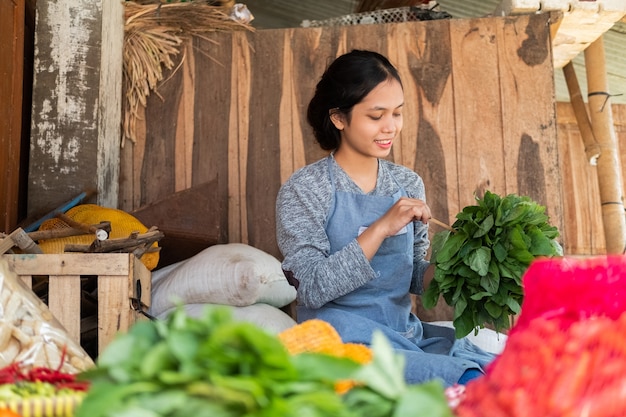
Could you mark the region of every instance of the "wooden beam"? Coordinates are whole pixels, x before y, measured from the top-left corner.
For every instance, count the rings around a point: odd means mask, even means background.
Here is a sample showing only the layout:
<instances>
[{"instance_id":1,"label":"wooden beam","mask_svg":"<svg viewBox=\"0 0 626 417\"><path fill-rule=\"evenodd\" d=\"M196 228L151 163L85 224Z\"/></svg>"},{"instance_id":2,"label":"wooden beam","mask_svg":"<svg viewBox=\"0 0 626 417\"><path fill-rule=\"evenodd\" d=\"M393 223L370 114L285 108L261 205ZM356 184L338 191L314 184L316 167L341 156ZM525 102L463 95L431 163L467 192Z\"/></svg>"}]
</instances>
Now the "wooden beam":
<instances>
[{"instance_id":1,"label":"wooden beam","mask_svg":"<svg viewBox=\"0 0 626 417\"><path fill-rule=\"evenodd\" d=\"M14 1L0 0L0 54L3 58L0 62L0 170L1 174L0 187L0 231L9 232L18 224L18 209L20 174L20 159L22 128L22 92L24 57L24 36L25 4L23 0Z\"/></svg>"},{"instance_id":2,"label":"wooden beam","mask_svg":"<svg viewBox=\"0 0 626 417\"><path fill-rule=\"evenodd\" d=\"M500 15L504 16L508 15L551 12L561 12L563 16L555 33L552 38L554 68L562 68L573 59L591 43L601 36L626 15L626 2L617 0L501 0L494 12L496 16Z\"/></svg>"},{"instance_id":3,"label":"wooden beam","mask_svg":"<svg viewBox=\"0 0 626 417\"><path fill-rule=\"evenodd\" d=\"M97 203L103 206L117 208L118 198L121 135L123 7L123 2L99 0L79 3L69 0L61 0L53 2L37 2L37 25L33 77L31 145L29 169L27 216L48 211L85 189L97 189Z\"/></svg>"},{"instance_id":4,"label":"wooden beam","mask_svg":"<svg viewBox=\"0 0 626 417\"><path fill-rule=\"evenodd\" d=\"M98 190L98 204L102 206L117 208L118 204L120 160L122 108L122 57L124 33L124 6L122 1L108 1L102 0L101 55L100 81L99 85L98 128L97 186Z\"/></svg>"}]
</instances>

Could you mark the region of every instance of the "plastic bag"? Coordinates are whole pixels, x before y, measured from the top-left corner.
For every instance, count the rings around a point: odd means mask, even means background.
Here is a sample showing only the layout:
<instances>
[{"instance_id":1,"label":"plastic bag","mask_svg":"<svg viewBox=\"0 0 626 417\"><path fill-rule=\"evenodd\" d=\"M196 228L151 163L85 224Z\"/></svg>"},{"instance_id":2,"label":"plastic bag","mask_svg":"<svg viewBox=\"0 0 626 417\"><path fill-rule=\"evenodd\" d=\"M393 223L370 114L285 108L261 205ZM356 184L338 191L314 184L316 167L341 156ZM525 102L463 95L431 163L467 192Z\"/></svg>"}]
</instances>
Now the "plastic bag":
<instances>
[{"instance_id":1,"label":"plastic bag","mask_svg":"<svg viewBox=\"0 0 626 417\"><path fill-rule=\"evenodd\" d=\"M626 340L622 337L626 332L626 256L600 256L588 258L556 258L534 261L522 278L525 293L519 320L509 333L504 350L486 370L486 375L469 383L456 409L457 417L505 416L510 417L545 416L593 417L626 416Z\"/></svg>"},{"instance_id":2,"label":"plastic bag","mask_svg":"<svg viewBox=\"0 0 626 417\"><path fill-rule=\"evenodd\" d=\"M521 313L512 332L523 330L533 318L541 317L559 319L561 326L567 326L574 322L597 316L605 316L616 320L626 309L626 257L613 255L584 258L567 257L537 260L531 264L523 277L524 299Z\"/></svg>"}]
</instances>

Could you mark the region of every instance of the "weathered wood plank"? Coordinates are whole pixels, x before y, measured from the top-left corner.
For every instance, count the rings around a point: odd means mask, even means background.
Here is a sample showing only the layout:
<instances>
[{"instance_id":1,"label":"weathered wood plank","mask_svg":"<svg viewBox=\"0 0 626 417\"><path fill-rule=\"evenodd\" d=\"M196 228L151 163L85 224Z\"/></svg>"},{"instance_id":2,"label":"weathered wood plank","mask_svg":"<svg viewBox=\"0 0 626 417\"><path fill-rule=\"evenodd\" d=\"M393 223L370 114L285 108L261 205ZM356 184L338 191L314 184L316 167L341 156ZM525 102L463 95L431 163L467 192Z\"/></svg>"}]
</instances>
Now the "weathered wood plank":
<instances>
[{"instance_id":1,"label":"weathered wood plank","mask_svg":"<svg viewBox=\"0 0 626 417\"><path fill-rule=\"evenodd\" d=\"M232 71L236 71L236 67L232 64L234 51L229 35L217 34L209 40L194 38L195 64L194 112L194 133L192 172L192 186L214 181L218 182L213 197L224 210L217 212L210 212L204 207L199 208L196 215L216 216L221 224L222 239L220 243L226 243L229 231L229 192L229 146L232 124L229 120L229 113L237 106L232 101Z\"/></svg>"},{"instance_id":2,"label":"weathered wood plank","mask_svg":"<svg viewBox=\"0 0 626 417\"><path fill-rule=\"evenodd\" d=\"M170 195L165 198L143 206L131 213L148 227L157 226L164 236L159 242L159 246L166 249L161 251L159 257L159 268L182 260L192 256L210 246L225 242L223 226L220 222L220 217L211 214L227 211L227 207L221 206L223 200L214 198L217 193L217 178L210 182L194 186Z\"/></svg>"},{"instance_id":3,"label":"weathered wood plank","mask_svg":"<svg viewBox=\"0 0 626 417\"><path fill-rule=\"evenodd\" d=\"M249 132L249 108L251 76L250 57L253 46L249 44L249 39L243 34L237 33L232 35L232 49L231 96L229 114L228 153L227 167L228 173L228 241L247 243L248 239L246 204L246 188L245 175L247 168L247 155Z\"/></svg>"},{"instance_id":4,"label":"weathered wood plank","mask_svg":"<svg viewBox=\"0 0 626 417\"><path fill-rule=\"evenodd\" d=\"M569 254L595 255L606 252L606 243L604 237L596 167L590 165L585 155L583 143L578 130L574 128L560 128L559 139L559 153L562 164L561 171L564 197L563 201L564 235L568 237L564 241L564 251Z\"/></svg>"},{"instance_id":5,"label":"weathered wood plank","mask_svg":"<svg viewBox=\"0 0 626 417\"><path fill-rule=\"evenodd\" d=\"M102 352L107 345L116 337L119 332L126 332L134 322L133 317L138 314L130 310L128 299L134 295L128 288L132 285L127 276L120 275L107 277L99 276L97 282L98 312L98 351Z\"/></svg>"},{"instance_id":6,"label":"weathered wood plank","mask_svg":"<svg viewBox=\"0 0 626 417\"><path fill-rule=\"evenodd\" d=\"M98 148L97 169L97 188L98 192L97 201L101 206L117 208L118 204L119 190L119 170L122 110L122 95L123 67L122 58L124 34L124 3L117 1L102 1L102 13L101 42L100 48L101 56L100 77L98 86L97 143Z\"/></svg>"},{"instance_id":7,"label":"weathered wood plank","mask_svg":"<svg viewBox=\"0 0 626 417\"><path fill-rule=\"evenodd\" d=\"M94 116L98 114L98 106L100 74L101 19L100 2L86 3L77 3L64 0L56 3L37 2L37 42L34 73L30 162L29 166L28 211L29 215L56 208L73 195L77 195L86 189L96 189L97 185L98 123ZM59 25L58 22L73 22L67 25Z\"/></svg>"},{"instance_id":8,"label":"weathered wood plank","mask_svg":"<svg viewBox=\"0 0 626 417\"><path fill-rule=\"evenodd\" d=\"M49 278L48 307L53 315L63 326L72 340L80 341L81 330L80 328L81 316L79 307L81 303L81 277L78 275L63 275L57 276L51 275Z\"/></svg>"},{"instance_id":9,"label":"weathered wood plank","mask_svg":"<svg viewBox=\"0 0 626 417\"><path fill-rule=\"evenodd\" d=\"M450 23L452 60L452 75L454 91L455 117L459 187L459 206L475 205L475 195L482 196L486 190L499 194L506 193L505 176L505 164L503 152L500 85L500 75L498 69L498 45L499 39L496 32L497 19L493 18L453 20Z\"/></svg>"},{"instance_id":10,"label":"weathered wood plank","mask_svg":"<svg viewBox=\"0 0 626 417\"><path fill-rule=\"evenodd\" d=\"M291 72L292 76L294 108L292 122L292 129L296 132L295 136L286 131L285 141L292 141L291 137L297 138L293 145L294 156L292 157L294 171L327 155L328 153L320 148L313 136L311 129L307 122L306 115L308 104L314 93L315 87L321 77L324 70L331 60L337 56L337 52L340 32L337 28L299 28L289 29L285 36L291 37L289 50L292 64ZM290 173L281 171L283 182ZM281 164L283 157L290 158L285 155L281 145Z\"/></svg>"},{"instance_id":11,"label":"weathered wood plank","mask_svg":"<svg viewBox=\"0 0 626 417\"><path fill-rule=\"evenodd\" d=\"M173 69L164 71L164 80L148 98L145 112L146 140L143 163L141 169L141 177L145 180L141 181L141 195L140 204L144 205L159 200L176 191L175 180L176 176L175 161L177 123L179 110L183 96L182 92L183 74L178 64Z\"/></svg>"},{"instance_id":12,"label":"weathered wood plank","mask_svg":"<svg viewBox=\"0 0 626 417\"><path fill-rule=\"evenodd\" d=\"M142 137L145 139L139 141L132 146L133 150L133 168L131 172L133 188L134 190L133 207L140 207L143 197L141 183L146 180L142 175L142 169L145 157L146 148L148 145L147 141L148 141L146 121L146 111L145 107L140 106L137 110L139 120L137 122L136 130L138 137Z\"/></svg>"},{"instance_id":13,"label":"weathered wood plank","mask_svg":"<svg viewBox=\"0 0 626 417\"><path fill-rule=\"evenodd\" d=\"M117 107L121 102L121 48L119 43L123 32L122 3L82 2L62 0L55 2L37 2L36 7L37 21L32 102L31 144L28 195L28 216L53 209L75 195L89 189L98 189L97 201L104 205L117 205L118 191L118 163L117 158L120 140L121 111Z\"/></svg>"},{"instance_id":14,"label":"weathered wood plank","mask_svg":"<svg viewBox=\"0 0 626 417\"><path fill-rule=\"evenodd\" d=\"M106 253L101 253L97 254L91 253L84 254L72 253L62 253L64 254L46 255L4 255L10 268L21 275L93 275L96 270L98 275L106 276L117 275L128 275L131 271L129 265L129 260L132 254Z\"/></svg>"},{"instance_id":15,"label":"weathered wood plank","mask_svg":"<svg viewBox=\"0 0 626 417\"><path fill-rule=\"evenodd\" d=\"M187 40L183 48L183 56L180 70L182 74L181 98L176 126L176 134L174 155L175 161L174 169L175 175L175 193L184 190L192 186L192 175L194 119L194 96L193 92L195 79L195 55L192 41Z\"/></svg>"},{"instance_id":16,"label":"weathered wood plank","mask_svg":"<svg viewBox=\"0 0 626 417\"><path fill-rule=\"evenodd\" d=\"M20 195L20 170L22 134L22 107L24 56L24 43L25 33L24 28L25 4L24 0L15 1L3 0L0 3L0 40L0 54L3 58L0 64L0 172L2 172L0 182L0 230L9 233L16 227L19 215L18 211Z\"/></svg>"},{"instance_id":17,"label":"weathered wood plank","mask_svg":"<svg viewBox=\"0 0 626 417\"><path fill-rule=\"evenodd\" d=\"M554 81L545 75L552 71L552 64L549 32L545 30L550 18L549 14L538 14L517 18L507 18L497 28L499 42L502 46L498 48L502 98L501 110L503 131L502 135L505 163L505 181L506 192L527 196L544 206L552 224L557 227L562 234L561 239L566 239L562 218L562 189L559 172L556 124L556 110L554 104ZM530 99L544 97L549 99Z\"/></svg>"},{"instance_id":18,"label":"weathered wood plank","mask_svg":"<svg viewBox=\"0 0 626 417\"><path fill-rule=\"evenodd\" d=\"M245 217L248 234L246 243L256 247L263 247L270 253L279 254L276 242L274 217L276 197L280 186L280 165L276 159L280 152L280 119L278 110L281 105L283 70L281 56L282 58L283 35L279 29L265 32L264 36L255 36L251 44L255 52L250 55L251 80L250 84L249 123L247 146L245 150L245 157L239 160L247 162L240 178L246 182L245 197L245 211L241 215ZM266 52L271 51L275 59L267 59Z\"/></svg>"},{"instance_id":19,"label":"weathered wood plank","mask_svg":"<svg viewBox=\"0 0 626 417\"><path fill-rule=\"evenodd\" d=\"M602 216L596 167L591 165L585 155L584 145L571 104L559 103L557 107L558 133L558 147L560 166L560 175L562 180L563 202L564 235L568 237L563 242L565 254L593 255L606 253L606 242L604 237Z\"/></svg>"},{"instance_id":20,"label":"weathered wood plank","mask_svg":"<svg viewBox=\"0 0 626 417\"><path fill-rule=\"evenodd\" d=\"M394 57L400 69L405 89L404 126L399 147L394 147L394 160L415 170L425 181L427 201L435 218L450 224L459 210L458 201L459 196L456 163L456 153L454 107L451 74L451 58L449 21L441 20L425 25L414 25L397 33L397 43L390 47L389 55ZM431 232L441 230L433 226Z\"/></svg>"}]
</instances>

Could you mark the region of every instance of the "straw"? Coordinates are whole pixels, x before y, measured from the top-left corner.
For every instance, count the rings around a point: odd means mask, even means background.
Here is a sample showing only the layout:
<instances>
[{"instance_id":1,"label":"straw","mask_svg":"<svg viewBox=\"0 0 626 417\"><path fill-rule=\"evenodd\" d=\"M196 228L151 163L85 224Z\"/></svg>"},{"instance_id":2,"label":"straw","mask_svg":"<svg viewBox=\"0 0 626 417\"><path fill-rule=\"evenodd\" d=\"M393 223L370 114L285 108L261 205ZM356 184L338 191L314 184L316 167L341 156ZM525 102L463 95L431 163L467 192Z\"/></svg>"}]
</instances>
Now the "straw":
<instances>
[{"instance_id":1,"label":"straw","mask_svg":"<svg viewBox=\"0 0 626 417\"><path fill-rule=\"evenodd\" d=\"M248 22L243 22L232 19L230 15L234 1L209 2L205 1L192 1L175 3L135 2L125 1L125 17L123 57L123 87L125 95L122 146L127 138L135 143L137 139L136 130L137 121L140 117L140 106L145 107L150 93L156 90L163 77L164 68L170 70L176 66L174 57L179 54L182 44L195 36L202 36L207 33L221 31L254 30Z\"/></svg>"}]
</instances>

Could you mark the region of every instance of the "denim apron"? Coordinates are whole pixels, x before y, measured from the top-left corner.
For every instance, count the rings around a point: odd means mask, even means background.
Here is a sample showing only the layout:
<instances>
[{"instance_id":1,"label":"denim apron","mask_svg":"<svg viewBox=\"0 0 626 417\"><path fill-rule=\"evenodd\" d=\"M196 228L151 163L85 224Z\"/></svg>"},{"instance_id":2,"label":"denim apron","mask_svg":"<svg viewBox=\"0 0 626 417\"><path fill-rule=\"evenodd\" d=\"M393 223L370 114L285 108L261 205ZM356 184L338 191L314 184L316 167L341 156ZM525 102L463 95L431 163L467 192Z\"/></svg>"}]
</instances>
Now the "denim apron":
<instances>
[{"instance_id":1,"label":"denim apron","mask_svg":"<svg viewBox=\"0 0 626 417\"><path fill-rule=\"evenodd\" d=\"M406 356L405 375L408 383L417 383L439 378L448 386L456 383L466 369L481 367L471 360L473 347L467 352L456 345L453 329L422 323L412 312L412 303L409 293L413 269L413 250L414 232L412 221L394 236L385 239L370 263L377 277L357 289L326 304L318 309L310 309L303 306L297 306L297 317L299 322L314 318L325 320L334 326L344 342L370 344L373 331L378 328L398 351ZM328 157L328 168L334 196L326 226L326 232L329 238L331 255L344 247L381 216L401 197L408 194L399 184L399 190L392 196L376 196L346 192L336 190L333 172L333 159ZM452 353L461 351L461 357L452 357ZM486 362L493 358L489 355Z\"/></svg>"}]
</instances>

